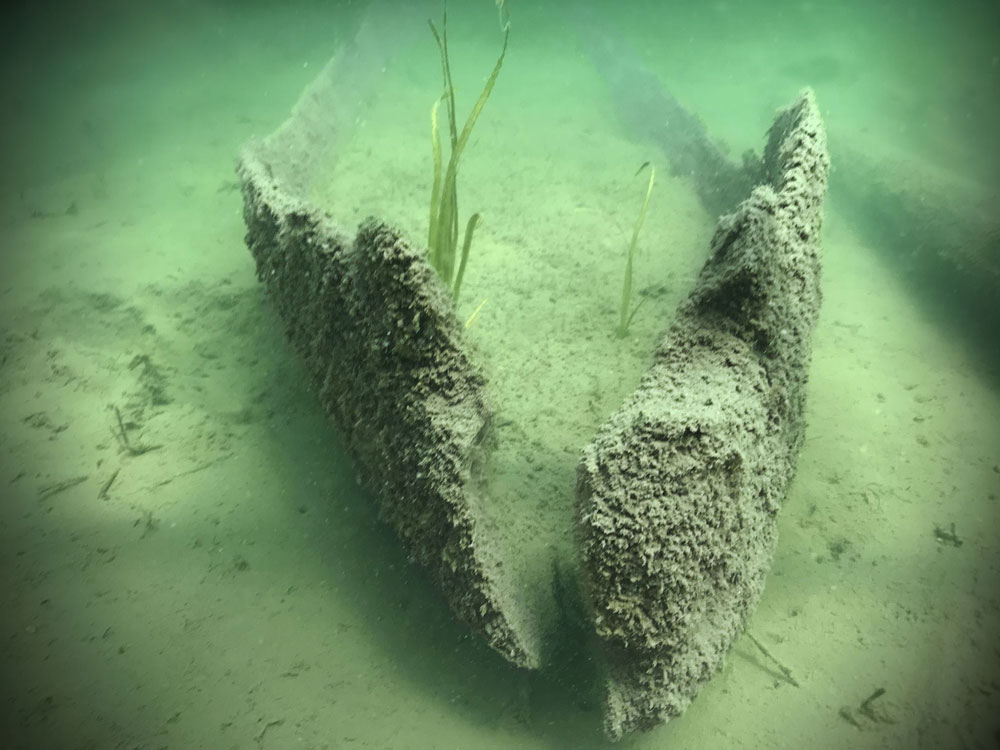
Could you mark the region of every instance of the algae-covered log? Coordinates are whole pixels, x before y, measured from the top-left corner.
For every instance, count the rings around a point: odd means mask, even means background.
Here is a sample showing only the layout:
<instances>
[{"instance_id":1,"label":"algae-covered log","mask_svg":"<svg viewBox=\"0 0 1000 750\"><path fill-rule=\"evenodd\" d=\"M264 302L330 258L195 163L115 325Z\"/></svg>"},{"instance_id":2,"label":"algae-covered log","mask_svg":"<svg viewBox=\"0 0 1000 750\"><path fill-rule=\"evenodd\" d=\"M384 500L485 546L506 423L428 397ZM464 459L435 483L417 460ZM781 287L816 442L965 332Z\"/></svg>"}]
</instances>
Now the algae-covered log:
<instances>
[{"instance_id":1,"label":"algae-covered log","mask_svg":"<svg viewBox=\"0 0 1000 750\"><path fill-rule=\"evenodd\" d=\"M706 681L721 668L726 653L760 597L776 541L776 518L794 471L804 429L803 413L811 334L820 304L820 232L828 166L823 126L811 92L805 91L791 108L778 113L764 154L765 184L757 186L735 212L720 219L709 258L695 287L657 349L652 366L637 389L585 450L578 471L578 519L584 582L606 676L605 730L613 738L660 723L682 712Z\"/></svg>"}]
</instances>

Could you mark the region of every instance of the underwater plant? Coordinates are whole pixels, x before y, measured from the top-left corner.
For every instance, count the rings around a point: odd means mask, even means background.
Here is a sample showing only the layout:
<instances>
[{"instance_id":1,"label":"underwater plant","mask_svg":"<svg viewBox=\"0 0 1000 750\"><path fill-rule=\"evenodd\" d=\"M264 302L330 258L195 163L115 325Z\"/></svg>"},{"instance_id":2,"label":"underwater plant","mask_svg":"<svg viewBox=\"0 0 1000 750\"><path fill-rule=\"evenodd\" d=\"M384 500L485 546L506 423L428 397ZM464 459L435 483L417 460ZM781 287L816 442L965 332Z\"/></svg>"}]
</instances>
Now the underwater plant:
<instances>
[{"instance_id":1,"label":"underwater plant","mask_svg":"<svg viewBox=\"0 0 1000 750\"><path fill-rule=\"evenodd\" d=\"M655 168L645 162L636 173L637 176L646 166L650 166L650 173L648 185L643 203L632 232L631 239L627 251L624 278L621 299L619 324L617 333L620 338L626 337L628 326L644 300L640 301L636 306L629 311L632 287L633 265L633 260L641 227L644 222L655 178Z\"/></svg>"},{"instance_id":2,"label":"underwater plant","mask_svg":"<svg viewBox=\"0 0 1000 750\"><path fill-rule=\"evenodd\" d=\"M454 94L447 43L447 12L445 8L440 33L432 21L428 22L440 50L444 87L444 91L431 109L431 129L433 156L433 176L428 235L428 260L451 291L454 302L458 299L474 231L482 220L479 213L472 214L466 225L457 267L456 254L458 249L459 227L457 192L457 175L460 158L475 124L492 90L506 54L510 26L509 21L503 25L503 47L493 70L460 133L457 129ZM442 152L438 122L439 107L443 100L446 105L450 150L447 165L442 175ZM502 1L497 7L503 10Z\"/></svg>"}]
</instances>

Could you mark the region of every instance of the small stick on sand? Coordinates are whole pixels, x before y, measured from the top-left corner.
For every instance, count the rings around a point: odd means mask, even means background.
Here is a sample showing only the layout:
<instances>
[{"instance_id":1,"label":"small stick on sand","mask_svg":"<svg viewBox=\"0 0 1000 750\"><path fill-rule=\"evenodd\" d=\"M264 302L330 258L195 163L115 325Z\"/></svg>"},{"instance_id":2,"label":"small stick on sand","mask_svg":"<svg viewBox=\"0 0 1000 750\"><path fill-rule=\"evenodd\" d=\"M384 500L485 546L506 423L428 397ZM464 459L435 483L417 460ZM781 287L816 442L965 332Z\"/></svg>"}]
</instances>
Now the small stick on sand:
<instances>
[{"instance_id":1,"label":"small stick on sand","mask_svg":"<svg viewBox=\"0 0 1000 750\"><path fill-rule=\"evenodd\" d=\"M777 666L784 678L792 685L796 687L800 687L799 683L795 679L792 675L790 670L767 650L759 640L757 639L747 630L746 634L750 639L764 655L766 657Z\"/></svg>"},{"instance_id":2,"label":"small stick on sand","mask_svg":"<svg viewBox=\"0 0 1000 750\"><path fill-rule=\"evenodd\" d=\"M108 478L103 485L98 495L98 499L104 500L108 499L108 493L112 485L116 479L121 469L117 468Z\"/></svg>"},{"instance_id":3,"label":"small stick on sand","mask_svg":"<svg viewBox=\"0 0 1000 750\"><path fill-rule=\"evenodd\" d=\"M126 428L119 409L116 405L112 405L117 419L118 431L116 434L126 451L131 455L136 455L134 450L129 442Z\"/></svg>"},{"instance_id":4,"label":"small stick on sand","mask_svg":"<svg viewBox=\"0 0 1000 750\"><path fill-rule=\"evenodd\" d=\"M39 490L39 500L45 500L59 493L69 489L87 480L89 477L87 474L69 479L44 487Z\"/></svg>"},{"instance_id":5,"label":"small stick on sand","mask_svg":"<svg viewBox=\"0 0 1000 750\"><path fill-rule=\"evenodd\" d=\"M134 446L129 442L126 426L119 409L117 405L112 405L117 420L118 430L116 433L113 427L112 432L119 441L129 456L139 456L162 447L161 445L144 445Z\"/></svg>"},{"instance_id":6,"label":"small stick on sand","mask_svg":"<svg viewBox=\"0 0 1000 750\"><path fill-rule=\"evenodd\" d=\"M874 721L883 721L883 719L877 716L873 708L872 703L886 693L885 688L881 687L874 691L871 695L862 702L857 711L865 715Z\"/></svg>"}]
</instances>

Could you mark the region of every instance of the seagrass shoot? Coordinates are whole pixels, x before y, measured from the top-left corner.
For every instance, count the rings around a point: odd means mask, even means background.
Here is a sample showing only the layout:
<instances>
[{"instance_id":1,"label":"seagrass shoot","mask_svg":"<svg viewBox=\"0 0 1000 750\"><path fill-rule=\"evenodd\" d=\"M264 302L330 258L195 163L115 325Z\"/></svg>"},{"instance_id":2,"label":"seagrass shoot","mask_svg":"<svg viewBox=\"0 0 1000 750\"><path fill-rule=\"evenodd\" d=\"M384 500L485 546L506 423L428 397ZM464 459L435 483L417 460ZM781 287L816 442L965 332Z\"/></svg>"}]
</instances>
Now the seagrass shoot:
<instances>
[{"instance_id":1,"label":"seagrass shoot","mask_svg":"<svg viewBox=\"0 0 1000 750\"><path fill-rule=\"evenodd\" d=\"M633 261L640 231L645 219L655 179L655 168L646 161L635 174L638 175L649 165L650 171L647 189L639 214L635 223L626 255L625 270L620 305L619 325L617 331L618 337L623 338L627 335L628 327L645 298L630 309L633 280Z\"/></svg>"},{"instance_id":2,"label":"seagrass shoot","mask_svg":"<svg viewBox=\"0 0 1000 750\"><path fill-rule=\"evenodd\" d=\"M459 215L457 193L457 177L460 160L473 128L493 88L502 66L507 49L510 24L506 17L506 10L502 1L496 4L500 12L503 35L502 49L493 70L460 132L457 127L455 97L448 52L447 25L447 8L443 12L440 32L432 21L427 20L440 51L444 90L431 109L431 129L433 164L432 192L430 202L428 237L428 261L450 290L454 303L459 296L474 232L481 222L481 213L475 212L467 220L459 252ZM439 110L443 101L446 110L449 150L447 164L443 166L443 152L439 124Z\"/></svg>"}]
</instances>

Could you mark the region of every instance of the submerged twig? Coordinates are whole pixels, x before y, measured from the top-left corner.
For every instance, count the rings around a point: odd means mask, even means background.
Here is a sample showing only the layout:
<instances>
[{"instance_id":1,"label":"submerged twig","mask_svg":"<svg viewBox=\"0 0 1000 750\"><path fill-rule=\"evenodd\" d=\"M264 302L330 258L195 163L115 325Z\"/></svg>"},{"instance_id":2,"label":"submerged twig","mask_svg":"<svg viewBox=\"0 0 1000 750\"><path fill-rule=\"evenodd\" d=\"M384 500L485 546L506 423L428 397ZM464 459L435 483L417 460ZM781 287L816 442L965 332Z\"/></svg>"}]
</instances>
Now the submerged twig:
<instances>
[{"instance_id":1,"label":"submerged twig","mask_svg":"<svg viewBox=\"0 0 1000 750\"><path fill-rule=\"evenodd\" d=\"M129 441L127 428L120 411L116 404L112 406L116 416L117 424L117 432L112 426L112 431L116 438L129 456L139 456L162 447L160 444L152 445L134 445Z\"/></svg>"},{"instance_id":2,"label":"submerged twig","mask_svg":"<svg viewBox=\"0 0 1000 750\"><path fill-rule=\"evenodd\" d=\"M879 687L867 698L859 705L858 712L864 714L873 721L885 723L892 723L884 716L876 713L872 704L886 693L885 687Z\"/></svg>"},{"instance_id":3,"label":"submerged twig","mask_svg":"<svg viewBox=\"0 0 1000 750\"><path fill-rule=\"evenodd\" d=\"M127 452L134 455L132 447L129 442L126 428L119 409L115 404L113 409L116 415L118 430L115 434Z\"/></svg>"},{"instance_id":4,"label":"submerged twig","mask_svg":"<svg viewBox=\"0 0 1000 750\"><path fill-rule=\"evenodd\" d=\"M107 499L110 488L116 479L120 471L120 467L112 473L102 486L98 494L98 499L105 500Z\"/></svg>"},{"instance_id":5,"label":"submerged twig","mask_svg":"<svg viewBox=\"0 0 1000 750\"><path fill-rule=\"evenodd\" d=\"M768 649L747 630L746 634L749 638L763 654L767 658L777 667L787 682L796 687L800 687L799 683L792 675L790 669L768 651Z\"/></svg>"},{"instance_id":6,"label":"submerged twig","mask_svg":"<svg viewBox=\"0 0 1000 750\"><path fill-rule=\"evenodd\" d=\"M887 712L883 709L875 706L875 702L887 693L885 687L879 687L874 691L854 709L848 706L842 706L839 710L839 716L860 730L864 728L858 717L862 715L874 723L893 724L897 721Z\"/></svg>"},{"instance_id":7,"label":"submerged twig","mask_svg":"<svg viewBox=\"0 0 1000 750\"><path fill-rule=\"evenodd\" d=\"M80 475L42 488L39 492L39 500L47 499L57 494L80 484L88 479L90 475Z\"/></svg>"}]
</instances>

